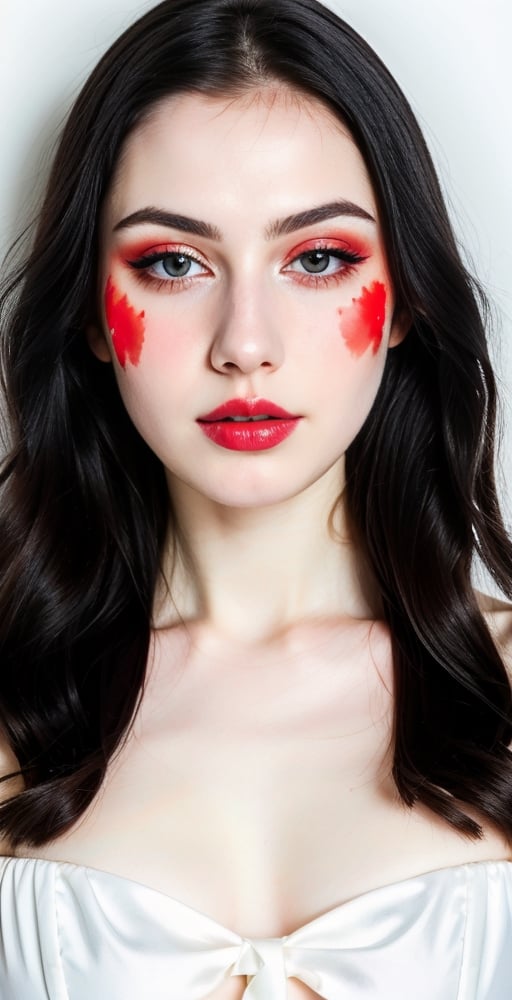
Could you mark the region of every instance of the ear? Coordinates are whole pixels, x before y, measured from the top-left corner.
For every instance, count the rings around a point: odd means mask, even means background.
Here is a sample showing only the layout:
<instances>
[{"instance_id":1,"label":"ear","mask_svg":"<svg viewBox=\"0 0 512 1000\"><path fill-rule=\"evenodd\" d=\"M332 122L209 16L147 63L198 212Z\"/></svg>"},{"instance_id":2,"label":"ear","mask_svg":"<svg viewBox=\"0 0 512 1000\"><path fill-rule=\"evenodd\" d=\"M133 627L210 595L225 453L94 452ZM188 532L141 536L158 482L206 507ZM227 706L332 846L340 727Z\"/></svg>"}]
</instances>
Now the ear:
<instances>
[{"instance_id":1,"label":"ear","mask_svg":"<svg viewBox=\"0 0 512 1000\"><path fill-rule=\"evenodd\" d=\"M86 339L91 350L98 360L105 362L112 362L112 357L110 351L109 344L103 330L94 324L89 324L86 329Z\"/></svg>"},{"instance_id":2,"label":"ear","mask_svg":"<svg viewBox=\"0 0 512 1000\"><path fill-rule=\"evenodd\" d=\"M402 343L410 329L412 325L413 319L411 313L406 309L397 309L393 317L388 345L389 349L395 347Z\"/></svg>"}]
</instances>

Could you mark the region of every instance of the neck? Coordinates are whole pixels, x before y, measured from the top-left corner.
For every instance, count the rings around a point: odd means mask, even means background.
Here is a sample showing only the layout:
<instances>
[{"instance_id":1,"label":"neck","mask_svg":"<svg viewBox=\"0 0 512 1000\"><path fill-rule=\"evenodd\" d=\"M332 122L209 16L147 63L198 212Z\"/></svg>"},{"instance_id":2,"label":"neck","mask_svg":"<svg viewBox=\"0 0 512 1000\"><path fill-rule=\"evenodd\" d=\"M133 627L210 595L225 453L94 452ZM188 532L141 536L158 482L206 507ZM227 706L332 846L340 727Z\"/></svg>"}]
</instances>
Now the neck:
<instances>
[{"instance_id":1,"label":"neck","mask_svg":"<svg viewBox=\"0 0 512 1000\"><path fill-rule=\"evenodd\" d=\"M176 545L169 544L164 562L164 575L167 586L158 594L155 606L155 626L162 627L181 621L201 622L223 637L255 643L275 638L296 624L327 618L349 618L364 619L376 617L376 601L368 574L363 571L361 558L348 534L343 501L329 483L317 482L297 496L267 507L237 508L215 503L182 483L172 483L171 498L180 534Z\"/></svg>"}]
</instances>

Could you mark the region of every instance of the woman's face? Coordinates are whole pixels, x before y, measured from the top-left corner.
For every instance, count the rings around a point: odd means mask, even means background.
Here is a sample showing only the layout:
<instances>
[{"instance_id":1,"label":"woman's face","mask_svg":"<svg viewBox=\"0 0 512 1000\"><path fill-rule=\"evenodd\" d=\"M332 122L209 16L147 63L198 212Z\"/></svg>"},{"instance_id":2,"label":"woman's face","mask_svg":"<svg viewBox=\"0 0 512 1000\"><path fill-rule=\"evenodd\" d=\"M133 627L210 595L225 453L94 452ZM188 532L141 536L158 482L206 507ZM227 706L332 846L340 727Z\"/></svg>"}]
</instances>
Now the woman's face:
<instances>
[{"instance_id":1,"label":"woman's face","mask_svg":"<svg viewBox=\"0 0 512 1000\"><path fill-rule=\"evenodd\" d=\"M126 143L103 213L100 274L102 330L89 330L90 345L99 358L112 361L125 407L139 432L166 467L171 491L182 483L221 504L243 507L271 504L297 494L317 482L343 484L343 455L367 417L379 386L388 347L400 341L404 331L392 326L394 302L374 195L362 157L347 132L321 103L282 88L230 100L190 94L164 100Z\"/></svg>"}]
</instances>

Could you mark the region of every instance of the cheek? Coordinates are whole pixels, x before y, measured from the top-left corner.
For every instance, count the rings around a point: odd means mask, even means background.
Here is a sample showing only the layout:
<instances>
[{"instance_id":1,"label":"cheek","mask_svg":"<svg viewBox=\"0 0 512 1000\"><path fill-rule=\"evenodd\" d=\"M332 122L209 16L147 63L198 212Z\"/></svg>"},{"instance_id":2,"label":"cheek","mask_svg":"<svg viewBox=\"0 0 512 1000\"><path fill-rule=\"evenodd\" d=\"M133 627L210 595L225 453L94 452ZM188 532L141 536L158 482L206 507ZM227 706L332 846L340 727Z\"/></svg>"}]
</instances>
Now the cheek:
<instances>
[{"instance_id":1,"label":"cheek","mask_svg":"<svg viewBox=\"0 0 512 1000\"><path fill-rule=\"evenodd\" d=\"M105 310L107 323L112 337L113 346L120 365L124 368L128 362L135 366L139 364L145 333L145 315L144 311L138 313L129 302L128 297L118 292L110 275L105 290Z\"/></svg>"},{"instance_id":2,"label":"cheek","mask_svg":"<svg viewBox=\"0 0 512 1000\"><path fill-rule=\"evenodd\" d=\"M385 319L386 288L381 282L375 281L368 288L363 287L361 295L357 298L353 298L351 306L338 309L338 314L341 318L340 328L342 336L351 354L356 357L360 357L371 347L373 354L377 353L382 341Z\"/></svg>"}]
</instances>

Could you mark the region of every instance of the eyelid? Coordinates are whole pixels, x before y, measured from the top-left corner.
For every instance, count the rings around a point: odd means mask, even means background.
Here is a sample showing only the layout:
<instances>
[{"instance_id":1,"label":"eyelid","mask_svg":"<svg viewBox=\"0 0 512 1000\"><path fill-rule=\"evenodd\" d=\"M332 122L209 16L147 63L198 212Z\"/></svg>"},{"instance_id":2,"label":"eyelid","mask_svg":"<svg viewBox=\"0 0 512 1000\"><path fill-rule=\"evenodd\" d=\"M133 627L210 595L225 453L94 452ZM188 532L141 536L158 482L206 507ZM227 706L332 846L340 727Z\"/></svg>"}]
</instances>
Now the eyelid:
<instances>
[{"instance_id":1,"label":"eyelid","mask_svg":"<svg viewBox=\"0 0 512 1000\"><path fill-rule=\"evenodd\" d=\"M316 250L328 252L337 250L366 259L371 255L371 249L367 242L360 237L339 236L329 235L328 236L316 237L310 238L302 241L291 249L286 255L285 262L285 266L301 255Z\"/></svg>"},{"instance_id":2,"label":"eyelid","mask_svg":"<svg viewBox=\"0 0 512 1000\"><path fill-rule=\"evenodd\" d=\"M126 263L135 266L139 263L142 268L144 259L150 263L169 255L181 255L190 258L207 269L212 269L211 266L196 249L185 244L172 242L151 244L149 246L144 242L126 248L121 251L121 254Z\"/></svg>"}]
</instances>

